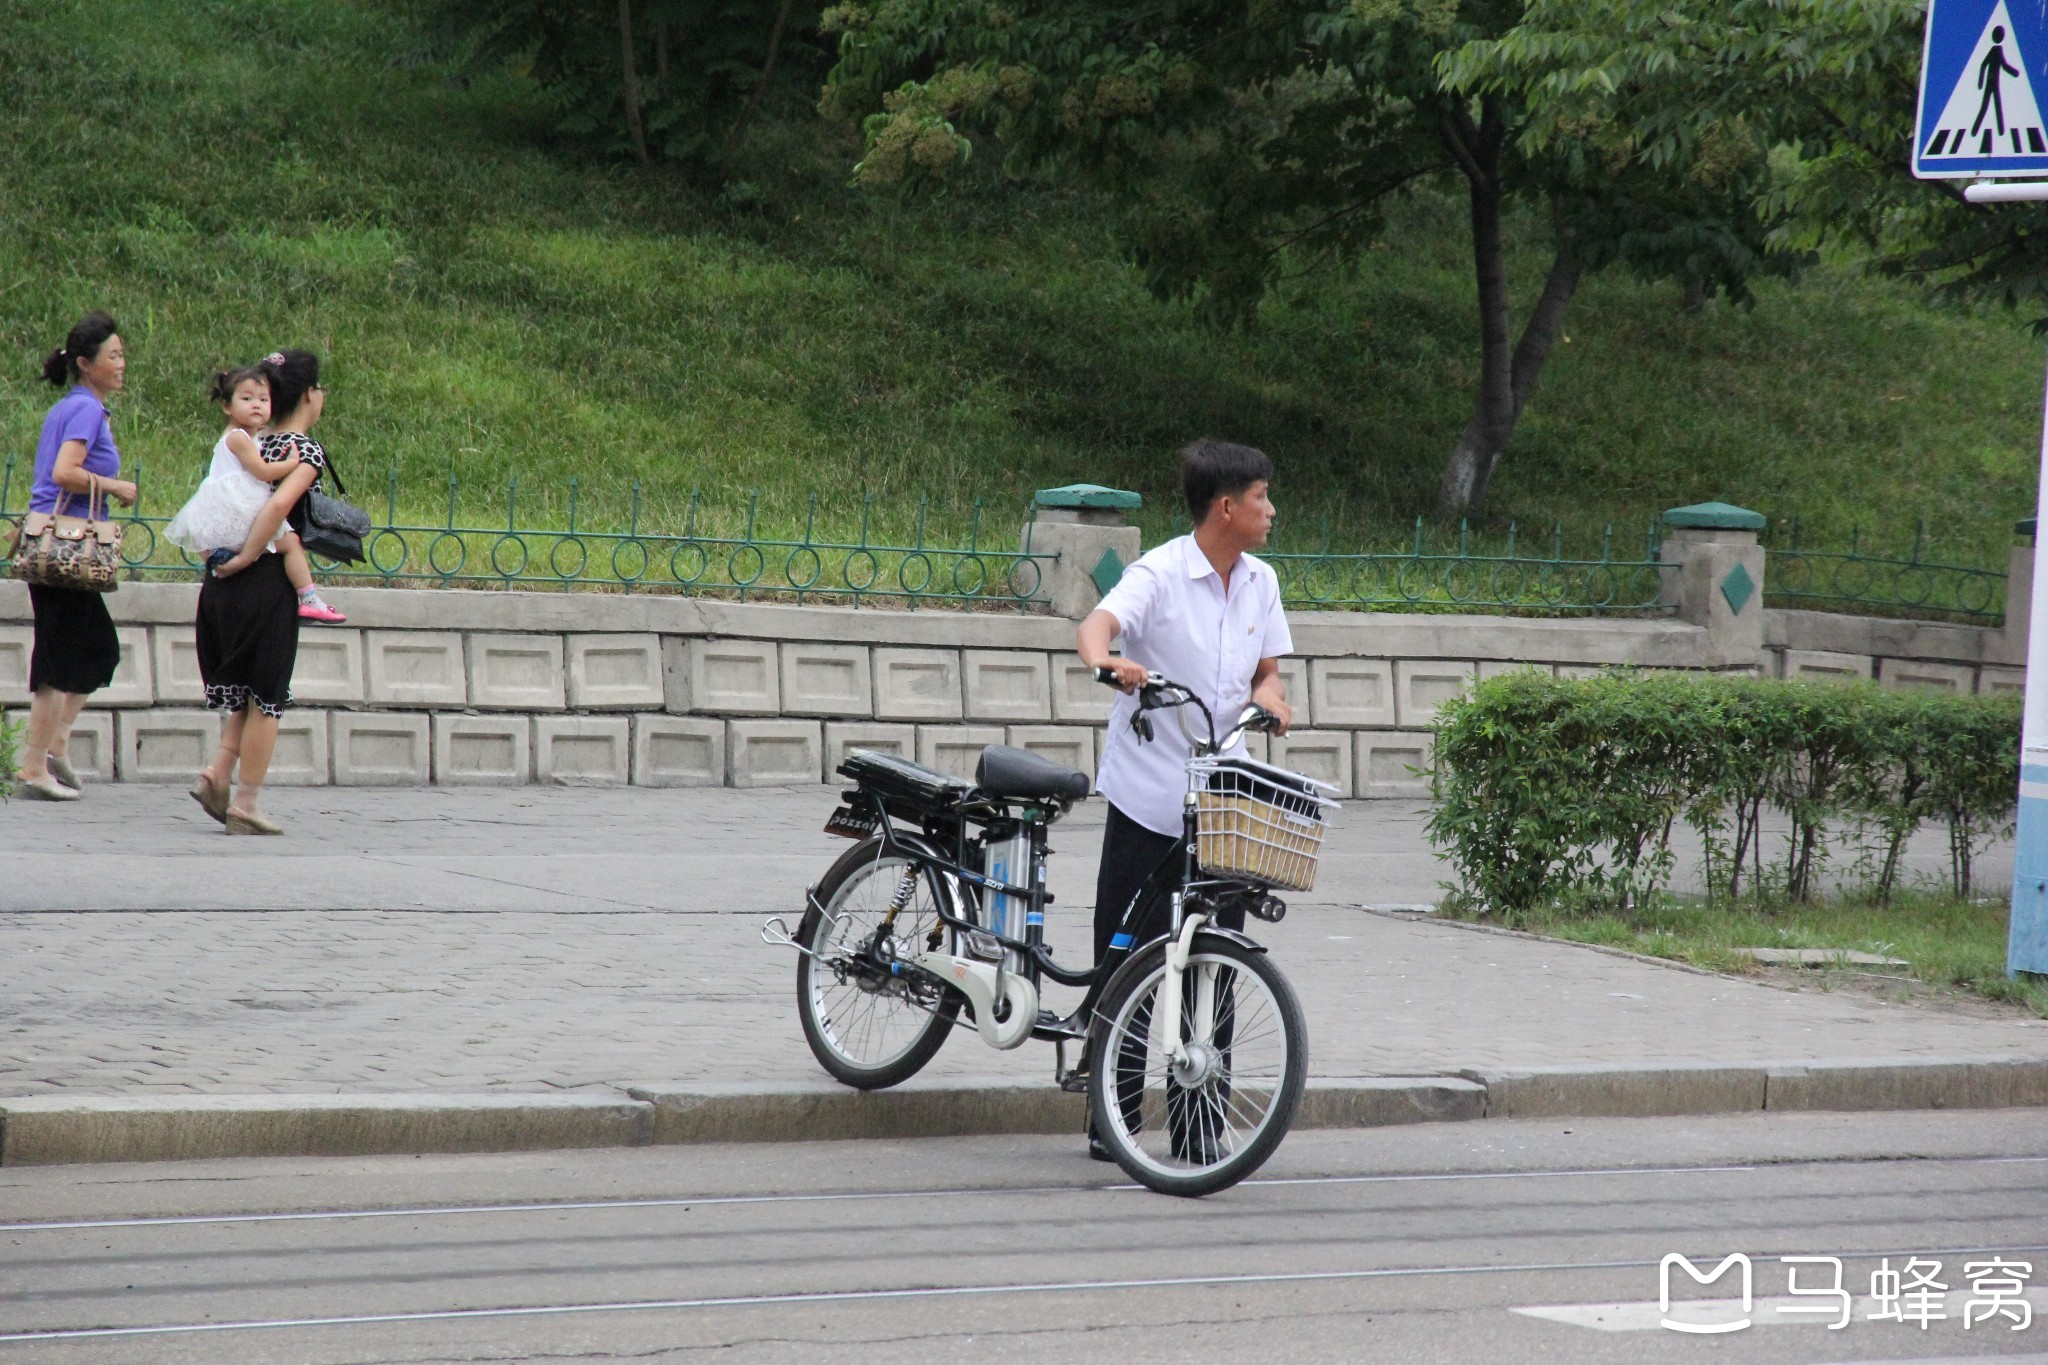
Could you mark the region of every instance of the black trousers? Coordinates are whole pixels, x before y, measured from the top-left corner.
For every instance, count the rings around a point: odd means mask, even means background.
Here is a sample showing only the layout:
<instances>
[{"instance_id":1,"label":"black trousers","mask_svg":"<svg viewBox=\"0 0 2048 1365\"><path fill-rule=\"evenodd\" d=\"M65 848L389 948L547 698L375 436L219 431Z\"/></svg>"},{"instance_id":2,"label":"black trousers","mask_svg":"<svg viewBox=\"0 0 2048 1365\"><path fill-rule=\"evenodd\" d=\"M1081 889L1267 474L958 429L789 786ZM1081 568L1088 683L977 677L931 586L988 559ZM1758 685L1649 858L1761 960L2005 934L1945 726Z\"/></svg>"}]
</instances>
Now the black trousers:
<instances>
[{"instance_id":1,"label":"black trousers","mask_svg":"<svg viewBox=\"0 0 2048 1365\"><path fill-rule=\"evenodd\" d=\"M1098 874L1094 915L1095 962L1101 962L1130 905L1156 875L1162 878L1168 890L1180 870L1182 839L1158 833L1136 822L1111 803L1108 809ZM1150 932L1138 932L1135 941L1141 943L1166 930L1169 907L1164 896L1158 898L1143 927Z\"/></svg>"},{"instance_id":2,"label":"black trousers","mask_svg":"<svg viewBox=\"0 0 2048 1365\"><path fill-rule=\"evenodd\" d=\"M1169 931L1172 892L1182 870L1183 839L1152 831L1109 804L1097 884L1094 917L1095 961L1101 962L1132 901L1143 893L1152 901L1134 931L1133 948ZM1215 921L1222 927L1241 931L1244 924L1244 908L1234 905L1221 908Z\"/></svg>"},{"instance_id":3,"label":"black trousers","mask_svg":"<svg viewBox=\"0 0 2048 1365\"><path fill-rule=\"evenodd\" d=\"M1152 831L1109 805L1098 877L1094 917L1096 962L1101 963L1133 900L1143 896L1149 903L1132 931L1134 948L1169 932L1172 894L1182 873L1184 840ZM1196 1101L1169 1080L1167 1088L1168 1122L1175 1150L1185 1157L1192 1146L1208 1152L1219 1142L1224 1127L1220 1107L1228 1102L1228 1089ZM1142 1041L1149 1026L1149 1006L1134 1038L1128 1038L1117 1060L1119 1102L1128 1128L1139 1130L1144 1060ZM1218 1019L1213 1041L1228 1055L1234 1029L1234 984L1226 972L1218 983ZM1223 927L1242 930L1245 913L1240 905L1220 909L1216 921ZM1183 1002L1184 1021L1192 1022L1193 1000ZM1090 1137L1096 1136L1091 1118Z\"/></svg>"}]
</instances>

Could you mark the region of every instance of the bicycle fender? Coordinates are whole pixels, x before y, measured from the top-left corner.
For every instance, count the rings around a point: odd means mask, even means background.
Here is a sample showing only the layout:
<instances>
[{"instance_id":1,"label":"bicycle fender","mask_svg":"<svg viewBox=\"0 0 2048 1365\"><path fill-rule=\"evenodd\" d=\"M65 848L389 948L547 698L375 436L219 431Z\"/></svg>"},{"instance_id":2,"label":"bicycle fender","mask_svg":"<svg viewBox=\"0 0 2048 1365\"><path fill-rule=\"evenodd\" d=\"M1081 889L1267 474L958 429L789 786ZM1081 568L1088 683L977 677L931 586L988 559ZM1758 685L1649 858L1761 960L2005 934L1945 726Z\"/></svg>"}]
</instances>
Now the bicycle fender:
<instances>
[{"instance_id":1,"label":"bicycle fender","mask_svg":"<svg viewBox=\"0 0 2048 1365\"><path fill-rule=\"evenodd\" d=\"M842 855L842 859L857 853L870 862L893 851L929 859L922 869L936 900L944 904L955 917L972 920L976 919L958 880L942 872L935 863L944 861L944 855L928 840L920 835L896 833L886 841L878 834L864 840ZM817 885L813 885L806 891L806 903L799 933L807 938L823 908L816 898Z\"/></svg>"},{"instance_id":2,"label":"bicycle fender","mask_svg":"<svg viewBox=\"0 0 2048 1365\"><path fill-rule=\"evenodd\" d=\"M1264 953L1268 950L1263 944L1241 931L1221 927L1210 923L1196 932L1196 943L1207 936L1224 939L1252 952Z\"/></svg>"}]
</instances>

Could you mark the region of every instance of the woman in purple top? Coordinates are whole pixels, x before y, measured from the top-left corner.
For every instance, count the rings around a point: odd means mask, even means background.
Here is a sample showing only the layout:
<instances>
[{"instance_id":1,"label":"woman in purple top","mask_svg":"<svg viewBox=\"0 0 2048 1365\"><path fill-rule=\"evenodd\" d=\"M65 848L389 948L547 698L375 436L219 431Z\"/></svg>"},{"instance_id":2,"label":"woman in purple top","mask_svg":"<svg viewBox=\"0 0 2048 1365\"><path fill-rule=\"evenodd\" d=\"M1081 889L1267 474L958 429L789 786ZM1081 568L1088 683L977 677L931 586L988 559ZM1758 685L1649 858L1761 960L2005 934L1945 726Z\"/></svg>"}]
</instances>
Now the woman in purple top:
<instances>
[{"instance_id":1,"label":"woman in purple top","mask_svg":"<svg viewBox=\"0 0 2048 1365\"><path fill-rule=\"evenodd\" d=\"M93 505L92 494L128 506L137 500L136 484L119 478L119 457L111 435L106 400L123 386L126 353L113 318L96 311L81 319L43 365L43 378L67 391L47 413L36 452L29 510L105 516L105 502ZM89 694L110 683L119 659L118 639L102 593L33 584L27 586L35 619L29 682L33 697L17 781L21 794L32 799L68 801L79 797L79 781L67 758L70 731Z\"/></svg>"}]
</instances>

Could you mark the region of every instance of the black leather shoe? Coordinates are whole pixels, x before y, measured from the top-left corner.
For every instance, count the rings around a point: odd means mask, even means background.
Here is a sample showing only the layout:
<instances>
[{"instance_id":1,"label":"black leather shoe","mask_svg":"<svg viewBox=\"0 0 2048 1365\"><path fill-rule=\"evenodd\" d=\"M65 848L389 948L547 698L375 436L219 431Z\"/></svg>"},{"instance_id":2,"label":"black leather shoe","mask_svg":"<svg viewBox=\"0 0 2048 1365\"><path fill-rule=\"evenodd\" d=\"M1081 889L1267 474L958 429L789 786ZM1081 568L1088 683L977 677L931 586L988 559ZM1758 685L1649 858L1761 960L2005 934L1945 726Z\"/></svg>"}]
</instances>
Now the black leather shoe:
<instances>
[{"instance_id":1,"label":"black leather shoe","mask_svg":"<svg viewBox=\"0 0 2048 1365\"><path fill-rule=\"evenodd\" d=\"M1113 1163L1115 1159L1109 1148L1096 1136L1091 1133L1088 1137L1088 1154L1092 1160L1108 1163Z\"/></svg>"}]
</instances>

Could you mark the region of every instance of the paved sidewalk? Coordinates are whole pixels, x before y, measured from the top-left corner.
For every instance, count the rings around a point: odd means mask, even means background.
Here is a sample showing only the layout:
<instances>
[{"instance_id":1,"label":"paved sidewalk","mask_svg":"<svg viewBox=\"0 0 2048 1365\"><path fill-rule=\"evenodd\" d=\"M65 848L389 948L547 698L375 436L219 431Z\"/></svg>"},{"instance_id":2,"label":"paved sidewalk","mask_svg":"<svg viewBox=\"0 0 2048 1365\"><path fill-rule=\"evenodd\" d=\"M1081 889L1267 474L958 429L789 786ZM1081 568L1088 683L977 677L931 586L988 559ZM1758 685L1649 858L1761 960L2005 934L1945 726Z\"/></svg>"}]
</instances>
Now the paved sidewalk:
<instances>
[{"instance_id":1,"label":"paved sidewalk","mask_svg":"<svg viewBox=\"0 0 2048 1365\"><path fill-rule=\"evenodd\" d=\"M0 960L7 964L0 1016L0 1095L614 1090L623 1085L819 1079L794 1017L792 956L757 939L762 916L799 911L803 890L846 845L818 830L835 799L831 787L768 791L280 789L272 805L292 830L283 840L226 840L177 787L96 788L77 806L0 805ZM1307 1008L1316 1076L1419 1075L1471 1067L1833 1060L1884 1057L2048 1057L2048 1024L1973 1017L1709 976L1573 947L1361 912L1359 905L1431 901L1444 874L1424 843L1420 808L1360 801L1345 807L1317 892L1264 934ZM1092 802L1055 830L1053 944L1071 959L1083 957L1102 807ZM1049 1079L1052 1050L1036 1045L997 1054L962 1033L927 1071L931 1078ZM1930 837L1914 849L1919 870L1940 866L1940 841ZM2010 874L2009 848L1985 859L1986 883Z\"/></svg>"}]
</instances>

